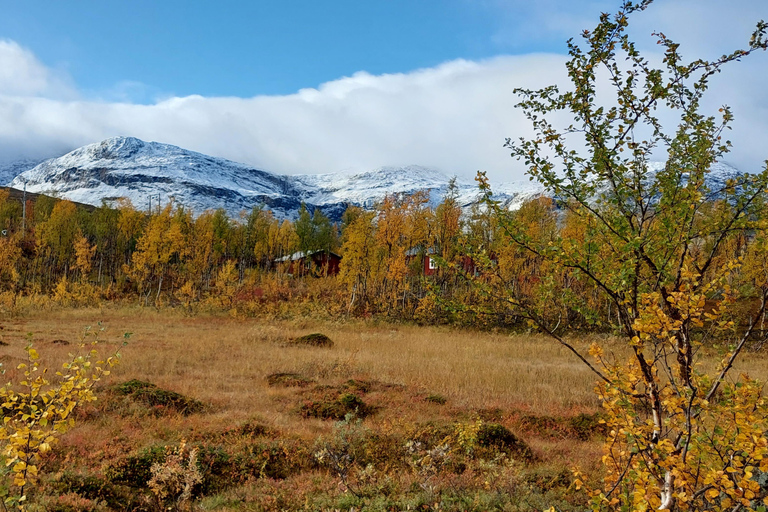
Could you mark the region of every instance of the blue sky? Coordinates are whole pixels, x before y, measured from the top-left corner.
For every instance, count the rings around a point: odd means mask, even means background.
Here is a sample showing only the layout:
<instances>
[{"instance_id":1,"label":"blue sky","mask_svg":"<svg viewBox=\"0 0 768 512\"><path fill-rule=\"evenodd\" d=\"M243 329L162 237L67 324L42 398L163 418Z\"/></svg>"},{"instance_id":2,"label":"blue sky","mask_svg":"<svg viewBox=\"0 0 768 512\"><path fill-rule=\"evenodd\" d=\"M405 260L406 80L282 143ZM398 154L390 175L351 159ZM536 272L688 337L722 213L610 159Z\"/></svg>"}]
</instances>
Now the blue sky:
<instances>
[{"instance_id":1,"label":"blue sky","mask_svg":"<svg viewBox=\"0 0 768 512\"><path fill-rule=\"evenodd\" d=\"M287 94L361 71L377 74L405 72L460 58L476 60L501 54L564 50L564 38L542 33L542 37L498 38L507 20L529 16L525 9L510 2L504 6L496 2L461 0L397 0L379 1L341 0L321 2L315 0L194 2L173 0L136 0L129 3L113 1L47 2L8 2L0 19L0 34L31 49L43 62L67 71L79 86L94 95L119 95L121 87L141 101L153 101L152 95L252 96L266 94ZM599 12L597 3L583 2L581 10Z\"/></svg>"},{"instance_id":2,"label":"blue sky","mask_svg":"<svg viewBox=\"0 0 768 512\"><path fill-rule=\"evenodd\" d=\"M499 180L519 179L523 172L501 147L505 138L530 133L510 91L517 86L536 87L564 81L565 40L596 24L599 12L616 10L617 0L440 0L234 1L112 0L67 2L42 0L34 2L2 2L0 14L0 162L22 157L48 157L114 135L130 135L173 144L285 174L363 170L385 165L424 165L469 178L480 168ZM757 19L768 19L768 0L658 0L631 22L633 33L651 58L658 58L651 33L658 30L681 42L684 56L711 58L744 45ZM768 55L759 55L736 65L713 83L712 109L726 102L735 108L733 164L753 170L768 156L763 149L768 126Z\"/></svg>"}]
</instances>

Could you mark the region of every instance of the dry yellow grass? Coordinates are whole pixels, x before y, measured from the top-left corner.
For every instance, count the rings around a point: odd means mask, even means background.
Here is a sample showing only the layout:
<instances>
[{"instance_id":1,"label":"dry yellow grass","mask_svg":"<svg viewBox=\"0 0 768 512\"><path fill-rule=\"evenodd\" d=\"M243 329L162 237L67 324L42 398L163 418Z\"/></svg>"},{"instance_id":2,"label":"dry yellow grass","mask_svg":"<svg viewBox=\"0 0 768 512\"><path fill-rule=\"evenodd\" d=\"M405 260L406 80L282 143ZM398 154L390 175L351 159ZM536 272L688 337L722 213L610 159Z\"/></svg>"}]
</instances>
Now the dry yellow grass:
<instances>
[{"instance_id":1,"label":"dry yellow grass","mask_svg":"<svg viewBox=\"0 0 768 512\"><path fill-rule=\"evenodd\" d=\"M277 372L296 372L322 381L355 377L403 385L412 390L441 394L455 407L472 410L497 408L557 415L598 409L593 389L596 378L570 352L545 336L508 335L463 331L442 327L383 325L354 321L344 323L244 320L221 316L186 317L174 312L135 308L66 310L36 313L2 322L5 329L0 332L8 346L0 347L0 357L22 357L28 333L49 360L61 360L73 347L52 343L54 339L76 342L87 325L96 330L99 322L106 328L103 339L115 342L126 332L133 332L128 346L123 349L123 363L115 372L114 380L138 378L208 402L223 413L242 417L256 414L282 416L280 402L272 399L279 391L268 388L264 376ZM763 354L749 354L742 358L733 375L743 372L764 380L768 375L768 361ZM285 346L290 339L315 331L328 335L336 345L330 349ZM572 342L585 351L591 340L583 339ZM603 339L617 354L622 347ZM707 366L717 364L714 356L704 362Z\"/></svg>"},{"instance_id":2,"label":"dry yellow grass","mask_svg":"<svg viewBox=\"0 0 768 512\"><path fill-rule=\"evenodd\" d=\"M254 420L289 437L299 437L307 447L331 435L333 421L301 417L296 408L325 385L338 386L351 378L384 383L363 398L378 411L365 423L378 432L408 432L415 424L471 422L478 416L517 429L534 451L544 475L557 475L575 465L599 475L600 438L580 440L562 431L539 431L536 423L526 423L531 416L569 417L581 412L596 412L600 407L594 393L595 376L567 350L545 336L492 334L438 327L407 326L358 321L334 323L308 320L272 321L214 316L187 317L177 312L125 307L119 308L62 310L30 313L25 316L0 320L0 339L8 345L0 346L0 362L12 369L23 357L29 334L48 367L62 362L75 347L86 326L104 326L102 354L120 345L124 331L133 333L110 382L140 379L205 402L209 406L203 414L184 415L143 413L139 415L93 411L61 440L62 455L91 471L102 472L111 462L152 445L171 445L184 438L192 440L217 439L226 431ZM295 372L317 384L304 389L269 387L265 377L276 372ZM733 374L745 372L764 381L768 375L768 359L764 354L746 353ZM334 340L332 349L291 345L293 338L320 331ZM601 336L606 352L622 357L622 344ZM573 344L585 351L595 336L575 338ZM718 363L716 351L710 348L703 365L710 367ZM430 393L447 398L445 406L424 400ZM312 474L296 476L299 488L308 477Z\"/></svg>"},{"instance_id":3,"label":"dry yellow grass","mask_svg":"<svg viewBox=\"0 0 768 512\"><path fill-rule=\"evenodd\" d=\"M123 352L123 363L116 372L116 379L140 378L216 404L226 410L265 411L268 390L264 376L279 371L293 371L317 378L352 377L375 379L443 395L456 406L473 409L525 407L535 410L554 413L566 410L595 408L597 404L592 390L594 378L572 355L549 339L539 336L513 336L453 330L449 328L381 325L352 322L346 324L318 323L309 321L264 323L258 320L241 320L224 317L189 317L146 309L68 310L33 314L5 322L4 339L11 346L0 348L0 354L21 357L27 332L51 359L59 358L72 348L50 343L57 338L76 342L85 326L96 326L99 321L106 329L104 339L115 341L126 331L134 333ZM326 333L336 344L331 350L284 346L286 342L298 336L316 331Z\"/></svg>"}]
</instances>

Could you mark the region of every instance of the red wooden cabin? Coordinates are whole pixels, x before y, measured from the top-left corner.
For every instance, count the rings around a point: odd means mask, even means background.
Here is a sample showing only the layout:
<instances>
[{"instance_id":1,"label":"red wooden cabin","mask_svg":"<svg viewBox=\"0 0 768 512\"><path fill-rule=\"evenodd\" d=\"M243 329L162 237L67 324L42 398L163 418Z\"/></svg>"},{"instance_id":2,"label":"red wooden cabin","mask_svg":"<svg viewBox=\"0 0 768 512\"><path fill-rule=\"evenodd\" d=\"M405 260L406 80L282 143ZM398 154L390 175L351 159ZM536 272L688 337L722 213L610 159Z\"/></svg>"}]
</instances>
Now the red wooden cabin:
<instances>
[{"instance_id":1,"label":"red wooden cabin","mask_svg":"<svg viewBox=\"0 0 768 512\"><path fill-rule=\"evenodd\" d=\"M300 251L288 256L277 259L274 263L281 264L288 263L287 273L293 275L303 275L312 274L329 276L338 274L341 257L337 254L330 251L319 250L306 252Z\"/></svg>"}]
</instances>

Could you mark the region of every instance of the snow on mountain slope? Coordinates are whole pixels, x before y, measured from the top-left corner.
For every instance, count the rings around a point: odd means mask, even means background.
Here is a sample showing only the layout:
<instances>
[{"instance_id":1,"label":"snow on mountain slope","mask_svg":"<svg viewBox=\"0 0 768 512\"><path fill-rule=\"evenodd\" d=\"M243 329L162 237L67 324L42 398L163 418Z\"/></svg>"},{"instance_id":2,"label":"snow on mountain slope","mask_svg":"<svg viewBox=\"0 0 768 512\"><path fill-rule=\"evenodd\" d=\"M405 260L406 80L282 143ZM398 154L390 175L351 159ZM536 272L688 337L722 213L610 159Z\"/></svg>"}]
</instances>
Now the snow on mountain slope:
<instances>
[{"instance_id":1,"label":"snow on mountain slope","mask_svg":"<svg viewBox=\"0 0 768 512\"><path fill-rule=\"evenodd\" d=\"M103 199L111 200L123 197L130 199L137 208L143 209L149 206L150 200L154 204L165 204L171 199L199 213L210 208L224 208L234 216L241 210L264 204L275 209L278 215L298 208L298 202L289 200L300 192L294 189L290 179L233 162L182 149L175 146L153 142L148 143L132 137L116 137L77 149L59 158L48 160L14 179L10 186L18 188L26 180L28 190L34 192L56 192L62 197L81 202L99 205Z\"/></svg>"},{"instance_id":2,"label":"snow on mountain slope","mask_svg":"<svg viewBox=\"0 0 768 512\"><path fill-rule=\"evenodd\" d=\"M371 207L387 194L409 194L422 190L429 191L429 201L432 206L439 204L448 192L450 177L436 170L420 166L408 166L404 167L382 167L368 172L309 175L302 175L294 177L307 189L306 202L316 204L347 203ZM540 194L543 189L539 186L526 181L502 184L494 187L494 193L500 200L511 201ZM479 191L477 183L456 178L455 183L457 188L459 204L466 207L478 201Z\"/></svg>"},{"instance_id":3,"label":"snow on mountain slope","mask_svg":"<svg viewBox=\"0 0 768 512\"><path fill-rule=\"evenodd\" d=\"M116 137L77 149L59 158L48 160L19 175L12 181L11 186L21 188L26 180L28 191L41 193L56 192L59 196L76 201L96 205L122 197L129 198L138 209L146 209L151 205L166 204L170 199L198 213L207 209L224 208L232 217L261 204L270 209L280 218L295 218L302 201L310 209L319 208L332 219L338 219L349 204L371 207L387 194L407 194L422 190L430 191L430 204L437 204L447 192L450 178L436 170L418 166L384 167L366 172L292 176L278 175L226 160L212 157L170 145L144 141L131 137ZM522 188L518 185L498 187L497 194L503 199L522 198L539 190L528 184ZM459 200L463 206L477 201L478 189L476 183L457 180Z\"/></svg>"},{"instance_id":4,"label":"snow on mountain slope","mask_svg":"<svg viewBox=\"0 0 768 512\"><path fill-rule=\"evenodd\" d=\"M434 196L434 192L443 192L447 187L449 180L447 176L435 170L419 166L409 166L401 168L391 167L384 167L370 171L355 174L345 173L310 175L301 175L293 177L306 189L306 200L315 204L323 204L341 202L346 202L366 206L372 206L373 202L382 198L387 194L404 194L411 193L421 190L430 190Z\"/></svg>"},{"instance_id":5,"label":"snow on mountain slope","mask_svg":"<svg viewBox=\"0 0 768 512\"><path fill-rule=\"evenodd\" d=\"M6 186L16 177L23 172L33 168L42 162L39 160L21 159L4 164L0 164L0 186Z\"/></svg>"},{"instance_id":6,"label":"snow on mountain slope","mask_svg":"<svg viewBox=\"0 0 768 512\"><path fill-rule=\"evenodd\" d=\"M77 149L59 158L47 160L15 177L9 186L22 189L25 180L29 192L45 193L55 192L61 197L88 204L100 205L102 201L126 197L139 209L165 204L171 199L198 214L205 210L223 208L233 217L260 205L270 209L278 218L295 218L302 202L311 210L318 207L333 220L339 220L348 205L353 204L370 208L387 194L408 194L421 190L429 191L431 205L437 205L448 192L450 177L438 171L421 166L383 167L365 172L291 176L274 174L227 160L209 156L166 144L142 141L132 137L116 137ZM526 200L544 194L543 188L537 182L519 181L493 185L494 197L513 210ZM475 181L456 179L458 201L464 208L477 203L479 191ZM716 189L741 172L725 164L716 164L710 176L710 188ZM27 163L7 172L8 176L33 163ZM653 164L658 171L664 164Z\"/></svg>"}]
</instances>

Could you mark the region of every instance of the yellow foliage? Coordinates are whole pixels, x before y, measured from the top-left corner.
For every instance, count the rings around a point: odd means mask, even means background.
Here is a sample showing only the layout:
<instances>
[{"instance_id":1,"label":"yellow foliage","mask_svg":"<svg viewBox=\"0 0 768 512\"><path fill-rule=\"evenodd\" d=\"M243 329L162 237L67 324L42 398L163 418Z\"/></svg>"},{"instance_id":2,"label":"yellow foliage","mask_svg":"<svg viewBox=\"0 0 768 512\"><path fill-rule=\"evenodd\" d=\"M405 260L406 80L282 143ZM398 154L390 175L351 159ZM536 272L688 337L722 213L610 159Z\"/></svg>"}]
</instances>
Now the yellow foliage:
<instances>
[{"instance_id":1,"label":"yellow foliage","mask_svg":"<svg viewBox=\"0 0 768 512\"><path fill-rule=\"evenodd\" d=\"M72 355L52 381L46 376L47 369L41 368L38 353L31 345L26 346L27 361L16 366L23 376L19 382L9 382L0 388L0 399L4 412L3 422L0 428L0 444L5 465L10 469L8 486L9 494L2 496L6 507L15 505L20 511L26 507L26 490L38 480L42 454L50 451L58 436L75 426L73 411L83 404L97 399L92 390L94 384L110 373L110 369L118 363L119 354L100 360L96 348L98 341L98 333L93 341L85 344L85 335L80 346L81 353Z\"/></svg>"},{"instance_id":2,"label":"yellow foliage","mask_svg":"<svg viewBox=\"0 0 768 512\"><path fill-rule=\"evenodd\" d=\"M70 281L65 275L58 282L54 290L53 297L53 301L63 306L89 306L98 305L101 299L101 288L88 283L79 283Z\"/></svg>"},{"instance_id":3,"label":"yellow foliage","mask_svg":"<svg viewBox=\"0 0 768 512\"><path fill-rule=\"evenodd\" d=\"M85 279L90 272L92 267L92 261L96 251L96 245L90 245L86 237L80 233L76 239L74 244L75 256L76 260L75 263L75 267Z\"/></svg>"}]
</instances>

